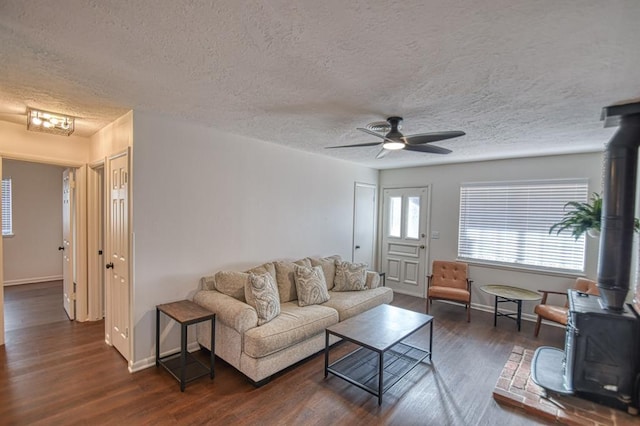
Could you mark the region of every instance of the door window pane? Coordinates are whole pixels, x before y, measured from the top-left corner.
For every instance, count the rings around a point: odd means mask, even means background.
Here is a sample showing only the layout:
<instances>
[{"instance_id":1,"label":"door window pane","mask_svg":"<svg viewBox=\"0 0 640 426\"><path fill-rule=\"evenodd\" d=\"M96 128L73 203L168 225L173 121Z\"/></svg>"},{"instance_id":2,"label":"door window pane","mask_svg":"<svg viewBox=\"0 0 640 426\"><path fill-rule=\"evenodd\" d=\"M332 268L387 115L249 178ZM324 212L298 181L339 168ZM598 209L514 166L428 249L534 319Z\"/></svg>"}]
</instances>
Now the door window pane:
<instances>
[{"instance_id":1,"label":"door window pane","mask_svg":"<svg viewBox=\"0 0 640 426\"><path fill-rule=\"evenodd\" d=\"M389 201L389 236L394 237L401 238L401 229L402 207L402 197L390 197Z\"/></svg>"},{"instance_id":2,"label":"door window pane","mask_svg":"<svg viewBox=\"0 0 640 426\"><path fill-rule=\"evenodd\" d=\"M414 197L408 197L407 202L407 215L406 238L418 239L419 235L420 215L420 197Z\"/></svg>"}]
</instances>

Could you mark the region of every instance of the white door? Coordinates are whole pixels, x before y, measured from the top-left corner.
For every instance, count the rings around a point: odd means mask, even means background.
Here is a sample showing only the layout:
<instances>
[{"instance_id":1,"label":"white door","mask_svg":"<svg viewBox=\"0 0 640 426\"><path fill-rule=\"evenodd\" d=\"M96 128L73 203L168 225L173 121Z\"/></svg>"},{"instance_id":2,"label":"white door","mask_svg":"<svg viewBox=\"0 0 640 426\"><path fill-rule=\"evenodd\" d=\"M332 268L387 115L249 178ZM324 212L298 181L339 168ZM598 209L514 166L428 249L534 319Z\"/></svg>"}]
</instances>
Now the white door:
<instances>
[{"instance_id":1,"label":"white door","mask_svg":"<svg viewBox=\"0 0 640 426\"><path fill-rule=\"evenodd\" d=\"M109 160L109 216L106 233L108 240L108 254L105 258L107 271L107 280L109 296L109 320L110 328L109 332L111 344L128 360L130 359L130 307L129 246L129 217L128 208L129 176L128 155L126 154Z\"/></svg>"},{"instance_id":2,"label":"white door","mask_svg":"<svg viewBox=\"0 0 640 426\"><path fill-rule=\"evenodd\" d=\"M386 273L386 285L399 293L421 297L425 297L427 248L428 200L428 188L404 188L402 189L390 189L384 190L383 208L382 271Z\"/></svg>"},{"instance_id":3,"label":"white door","mask_svg":"<svg viewBox=\"0 0 640 426\"><path fill-rule=\"evenodd\" d=\"M63 253L63 306L68 316L71 320L75 320L75 296L73 270L74 265L73 260L74 251L72 222L73 220L73 204L74 196L73 191L74 185L74 171L66 168L63 172L63 209L62 213L63 223L63 240L62 244L59 248Z\"/></svg>"},{"instance_id":4,"label":"white door","mask_svg":"<svg viewBox=\"0 0 640 426\"><path fill-rule=\"evenodd\" d=\"M376 190L376 186L367 184L355 183L354 208L354 229L352 258L354 263L366 263L370 268L374 267L375 236Z\"/></svg>"}]
</instances>

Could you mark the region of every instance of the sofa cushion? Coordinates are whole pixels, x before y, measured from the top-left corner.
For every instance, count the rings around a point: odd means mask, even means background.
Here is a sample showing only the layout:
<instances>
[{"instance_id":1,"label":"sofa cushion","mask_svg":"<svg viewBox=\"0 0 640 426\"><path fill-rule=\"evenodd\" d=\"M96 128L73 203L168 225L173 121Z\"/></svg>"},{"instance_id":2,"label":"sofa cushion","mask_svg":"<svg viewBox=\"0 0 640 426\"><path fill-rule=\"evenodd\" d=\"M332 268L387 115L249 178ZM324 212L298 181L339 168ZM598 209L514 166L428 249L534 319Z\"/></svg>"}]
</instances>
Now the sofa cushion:
<instances>
[{"instance_id":1,"label":"sofa cushion","mask_svg":"<svg viewBox=\"0 0 640 426\"><path fill-rule=\"evenodd\" d=\"M322 267L328 290L331 290L334 286L334 282L336 266L336 260L341 262L341 258L338 254L333 256L325 257L326 258L313 257L309 258L312 266L320 266Z\"/></svg>"},{"instance_id":2,"label":"sofa cushion","mask_svg":"<svg viewBox=\"0 0 640 426\"><path fill-rule=\"evenodd\" d=\"M294 274L296 290L297 292L299 307L323 303L330 299L325 279L322 268L319 266L309 268L301 266L296 266Z\"/></svg>"},{"instance_id":3,"label":"sofa cushion","mask_svg":"<svg viewBox=\"0 0 640 426\"><path fill-rule=\"evenodd\" d=\"M219 271L214 276L214 281L215 289L219 292L232 297L243 302L246 302L245 293L245 288L249 279L249 273L230 271Z\"/></svg>"},{"instance_id":4,"label":"sofa cushion","mask_svg":"<svg viewBox=\"0 0 640 426\"><path fill-rule=\"evenodd\" d=\"M205 276L200 279L200 290L215 290L215 277L213 276Z\"/></svg>"},{"instance_id":5,"label":"sofa cushion","mask_svg":"<svg viewBox=\"0 0 640 426\"><path fill-rule=\"evenodd\" d=\"M345 320L382 304L387 304L393 302L393 292L391 288L385 287L380 287L363 291L343 292L330 291L330 299L320 306L331 307L338 311L339 318L340 322Z\"/></svg>"},{"instance_id":6,"label":"sofa cushion","mask_svg":"<svg viewBox=\"0 0 640 426\"><path fill-rule=\"evenodd\" d=\"M280 314L280 304L277 286L273 278L270 274L266 273L260 275L250 274L247 287L245 289L245 296L249 305L255 308L258 316L258 326L262 325L270 321Z\"/></svg>"},{"instance_id":7,"label":"sofa cushion","mask_svg":"<svg viewBox=\"0 0 640 426\"><path fill-rule=\"evenodd\" d=\"M336 261L336 271L333 291L339 292L344 291L358 291L366 289L366 269L367 265L363 263L356 263Z\"/></svg>"},{"instance_id":8,"label":"sofa cushion","mask_svg":"<svg viewBox=\"0 0 640 426\"><path fill-rule=\"evenodd\" d=\"M297 295L296 291L294 273L296 265L311 268L311 264L309 259L301 259L295 262L287 261L278 261L274 262L276 278L281 302L283 303L292 301L297 299Z\"/></svg>"},{"instance_id":9,"label":"sofa cushion","mask_svg":"<svg viewBox=\"0 0 640 426\"><path fill-rule=\"evenodd\" d=\"M380 274L377 272L371 271L367 271L366 274L366 287L370 289L376 288L380 286L381 278L380 279Z\"/></svg>"},{"instance_id":10,"label":"sofa cushion","mask_svg":"<svg viewBox=\"0 0 640 426\"><path fill-rule=\"evenodd\" d=\"M248 274L253 273L257 275L268 273L274 278L274 281L276 279L276 275L275 268L274 264L272 262L268 262L261 265L252 268L246 271Z\"/></svg>"},{"instance_id":11,"label":"sofa cushion","mask_svg":"<svg viewBox=\"0 0 640 426\"><path fill-rule=\"evenodd\" d=\"M335 309L319 305L314 305L299 307L296 302L289 302L281 304L281 314L268 323L245 332L243 351L252 358L260 358L290 347L298 343L324 332L326 328L338 322L338 314Z\"/></svg>"}]
</instances>

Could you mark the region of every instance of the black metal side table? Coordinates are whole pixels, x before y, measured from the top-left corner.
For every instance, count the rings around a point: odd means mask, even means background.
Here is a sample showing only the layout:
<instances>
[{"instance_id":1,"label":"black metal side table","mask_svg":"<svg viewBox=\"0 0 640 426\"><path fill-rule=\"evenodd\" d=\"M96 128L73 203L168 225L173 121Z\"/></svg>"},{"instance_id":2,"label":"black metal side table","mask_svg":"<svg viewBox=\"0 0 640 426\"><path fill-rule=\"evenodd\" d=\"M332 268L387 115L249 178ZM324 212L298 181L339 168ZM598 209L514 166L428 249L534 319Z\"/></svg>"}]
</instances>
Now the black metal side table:
<instances>
[{"instance_id":1,"label":"black metal side table","mask_svg":"<svg viewBox=\"0 0 640 426\"><path fill-rule=\"evenodd\" d=\"M214 376L215 344L215 314L188 300L175 302L156 306L156 367L162 366L180 382L180 391L184 392L185 384L208 374L212 380ZM211 343L210 366L206 365L197 359L187 351L187 326L207 320L211 320ZM179 323L181 327L181 351L160 357L160 316L161 312Z\"/></svg>"}]
</instances>

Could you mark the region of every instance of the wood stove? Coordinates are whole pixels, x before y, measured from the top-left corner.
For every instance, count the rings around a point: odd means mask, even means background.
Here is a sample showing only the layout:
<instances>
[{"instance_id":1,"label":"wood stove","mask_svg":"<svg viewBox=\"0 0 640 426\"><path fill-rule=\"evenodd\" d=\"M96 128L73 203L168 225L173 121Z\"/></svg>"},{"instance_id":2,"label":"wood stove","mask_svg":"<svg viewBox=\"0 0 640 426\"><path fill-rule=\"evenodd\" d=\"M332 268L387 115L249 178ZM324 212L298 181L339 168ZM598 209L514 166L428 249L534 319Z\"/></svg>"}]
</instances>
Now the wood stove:
<instances>
[{"instance_id":1,"label":"wood stove","mask_svg":"<svg viewBox=\"0 0 640 426\"><path fill-rule=\"evenodd\" d=\"M637 414L640 406L640 320L632 305L625 303L629 292L634 226L634 216L638 158L638 148L640 144L640 102L604 107L602 117L607 127L620 125L618 130L607 146L605 158L602 220L597 283L601 297L588 295L569 289L569 314L564 350L548 347L541 347L536 350L531 368L531 376L534 382L549 391L561 394L573 394L617 408L626 409L632 414ZM635 298L636 307L640 307L640 301Z\"/></svg>"}]
</instances>

